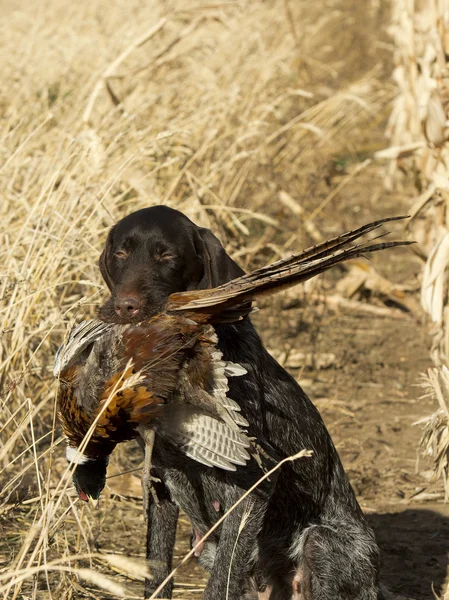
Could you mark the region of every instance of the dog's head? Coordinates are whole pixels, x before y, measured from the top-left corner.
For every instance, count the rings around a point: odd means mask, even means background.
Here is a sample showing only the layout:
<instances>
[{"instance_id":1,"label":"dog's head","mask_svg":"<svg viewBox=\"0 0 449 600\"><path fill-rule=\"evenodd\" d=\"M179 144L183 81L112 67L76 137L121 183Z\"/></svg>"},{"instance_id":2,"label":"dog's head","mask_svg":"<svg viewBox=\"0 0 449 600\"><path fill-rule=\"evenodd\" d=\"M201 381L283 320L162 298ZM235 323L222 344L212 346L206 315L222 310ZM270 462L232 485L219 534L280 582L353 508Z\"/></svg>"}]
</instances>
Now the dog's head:
<instances>
[{"instance_id":1,"label":"dog's head","mask_svg":"<svg viewBox=\"0 0 449 600\"><path fill-rule=\"evenodd\" d=\"M119 323L137 322L149 318L162 310L170 293L215 287L243 274L243 270L230 258L219 241L210 230L196 226L193 222L180 212L165 206L156 206L137 211L120 220L110 231L99 262L101 273L111 292L111 297L100 310L100 317L105 321Z\"/></svg>"}]
</instances>

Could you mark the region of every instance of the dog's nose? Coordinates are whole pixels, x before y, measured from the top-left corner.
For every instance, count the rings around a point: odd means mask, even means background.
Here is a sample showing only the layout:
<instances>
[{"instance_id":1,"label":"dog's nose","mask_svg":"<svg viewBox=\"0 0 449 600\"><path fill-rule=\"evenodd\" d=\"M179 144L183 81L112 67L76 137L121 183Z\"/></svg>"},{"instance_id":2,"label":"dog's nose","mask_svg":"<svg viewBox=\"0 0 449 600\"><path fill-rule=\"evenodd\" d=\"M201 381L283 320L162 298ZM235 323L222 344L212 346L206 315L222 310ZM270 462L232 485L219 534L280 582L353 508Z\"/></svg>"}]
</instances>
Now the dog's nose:
<instances>
[{"instance_id":1,"label":"dog's nose","mask_svg":"<svg viewBox=\"0 0 449 600\"><path fill-rule=\"evenodd\" d=\"M123 298L117 298L115 305L115 310L118 315L124 318L135 317L139 314L141 306L141 301L138 297L132 296L128 296Z\"/></svg>"}]
</instances>

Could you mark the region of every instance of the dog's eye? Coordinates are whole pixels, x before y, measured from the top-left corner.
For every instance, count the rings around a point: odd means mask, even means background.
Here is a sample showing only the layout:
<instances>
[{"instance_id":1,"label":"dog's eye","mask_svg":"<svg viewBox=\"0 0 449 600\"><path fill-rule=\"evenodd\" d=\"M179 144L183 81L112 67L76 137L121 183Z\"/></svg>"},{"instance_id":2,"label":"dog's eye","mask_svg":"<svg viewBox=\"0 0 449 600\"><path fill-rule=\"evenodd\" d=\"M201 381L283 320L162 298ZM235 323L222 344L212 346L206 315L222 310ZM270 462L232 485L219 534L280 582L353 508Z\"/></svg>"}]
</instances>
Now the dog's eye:
<instances>
[{"instance_id":1,"label":"dog's eye","mask_svg":"<svg viewBox=\"0 0 449 600\"><path fill-rule=\"evenodd\" d=\"M115 257L121 259L127 258L128 254L124 251L118 251L114 253L114 255Z\"/></svg>"},{"instance_id":2,"label":"dog's eye","mask_svg":"<svg viewBox=\"0 0 449 600\"><path fill-rule=\"evenodd\" d=\"M159 261L167 262L173 260L175 257L175 255L169 252L164 252L157 257Z\"/></svg>"}]
</instances>

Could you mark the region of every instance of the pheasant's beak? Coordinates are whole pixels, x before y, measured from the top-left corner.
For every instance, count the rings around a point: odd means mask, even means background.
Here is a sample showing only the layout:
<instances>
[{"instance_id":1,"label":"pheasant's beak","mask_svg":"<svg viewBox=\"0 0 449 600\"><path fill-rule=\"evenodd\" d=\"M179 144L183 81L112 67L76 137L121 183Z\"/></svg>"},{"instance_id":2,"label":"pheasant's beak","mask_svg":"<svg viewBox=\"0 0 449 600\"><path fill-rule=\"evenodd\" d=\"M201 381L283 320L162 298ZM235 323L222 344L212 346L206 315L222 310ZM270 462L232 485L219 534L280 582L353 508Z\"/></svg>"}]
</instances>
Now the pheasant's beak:
<instances>
[{"instance_id":1,"label":"pheasant's beak","mask_svg":"<svg viewBox=\"0 0 449 600\"><path fill-rule=\"evenodd\" d=\"M88 502L90 504L91 508L97 509L99 505L99 499L95 500L92 496L90 496L83 491L84 490L79 490L78 495L79 499L84 502Z\"/></svg>"},{"instance_id":2,"label":"pheasant's beak","mask_svg":"<svg viewBox=\"0 0 449 600\"><path fill-rule=\"evenodd\" d=\"M98 509L99 505L99 499L95 500L93 497L89 496L88 497L88 501L92 509Z\"/></svg>"},{"instance_id":3,"label":"pheasant's beak","mask_svg":"<svg viewBox=\"0 0 449 600\"><path fill-rule=\"evenodd\" d=\"M91 508L93 508L97 509L99 504L100 504L100 499L96 500L92 496L88 496L86 493L81 490L78 493L78 498L84 502L88 502L90 504Z\"/></svg>"}]
</instances>

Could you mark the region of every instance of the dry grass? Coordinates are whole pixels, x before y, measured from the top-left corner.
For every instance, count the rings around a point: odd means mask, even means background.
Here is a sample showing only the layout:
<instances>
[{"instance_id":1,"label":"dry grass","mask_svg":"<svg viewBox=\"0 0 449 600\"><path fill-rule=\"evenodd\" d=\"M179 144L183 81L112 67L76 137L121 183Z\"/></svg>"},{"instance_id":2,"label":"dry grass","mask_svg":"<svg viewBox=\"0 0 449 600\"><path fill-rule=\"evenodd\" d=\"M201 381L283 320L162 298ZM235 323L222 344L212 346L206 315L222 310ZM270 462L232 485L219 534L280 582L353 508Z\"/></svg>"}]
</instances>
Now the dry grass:
<instances>
[{"instance_id":1,"label":"dry grass","mask_svg":"<svg viewBox=\"0 0 449 600\"><path fill-rule=\"evenodd\" d=\"M162 202L182 210L197 223L213 228L243 267L270 260L289 246L297 248L311 239L298 232L300 221L325 215L335 195L324 183L328 165L342 154L352 156L354 139L362 140L369 151L369 128L384 120L392 91L377 82L379 49L360 24L369 16L380 19L375 4L357 9L350 3L327 0L314 8L307 2L224 1L188 5L180 1L75 2L48 0L36 3L13 0L2 4L0 67L4 84L0 93L1 263L0 271L1 367L0 517L5 540L0 549L0 593L5 598L99 597L96 586L106 595L131 594L118 587L130 579L142 580L145 569L116 556L124 550L117 541L98 547L98 531L113 529L129 539L129 524L143 519L137 502L107 495L98 517L75 502L55 420L55 385L52 379L52 356L71 318L92 315L105 294L96 263L108 227L126 212ZM139 467L140 455L118 451L115 465L119 470ZM142 555L143 541L134 542L135 556ZM304 230L313 231L311 219Z\"/></svg>"}]
</instances>

